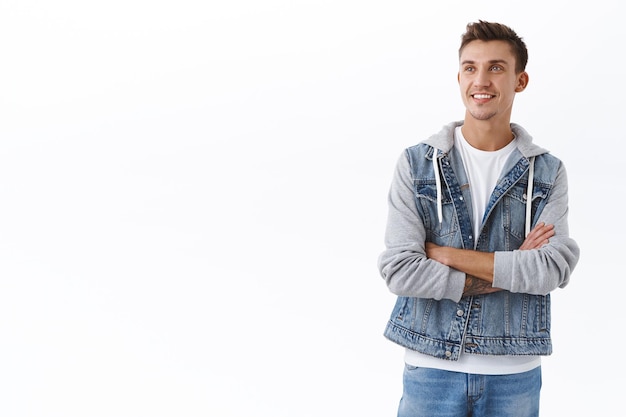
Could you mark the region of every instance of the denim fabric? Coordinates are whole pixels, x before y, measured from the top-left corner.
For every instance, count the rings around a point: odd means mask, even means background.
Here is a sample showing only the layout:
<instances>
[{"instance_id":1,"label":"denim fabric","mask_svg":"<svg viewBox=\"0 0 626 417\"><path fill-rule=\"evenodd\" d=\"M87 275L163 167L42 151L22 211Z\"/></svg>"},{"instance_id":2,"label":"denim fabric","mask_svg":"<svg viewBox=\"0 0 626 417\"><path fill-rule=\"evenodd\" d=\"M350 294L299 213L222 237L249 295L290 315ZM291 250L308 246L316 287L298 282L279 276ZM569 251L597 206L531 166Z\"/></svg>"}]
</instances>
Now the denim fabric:
<instances>
[{"instance_id":1,"label":"denim fabric","mask_svg":"<svg viewBox=\"0 0 626 417\"><path fill-rule=\"evenodd\" d=\"M398 410L397 417L538 417L539 411L541 380L541 367L522 373L507 375L479 375L415 367L406 364L404 372L404 390Z\"/></svg>"}]
</instances>

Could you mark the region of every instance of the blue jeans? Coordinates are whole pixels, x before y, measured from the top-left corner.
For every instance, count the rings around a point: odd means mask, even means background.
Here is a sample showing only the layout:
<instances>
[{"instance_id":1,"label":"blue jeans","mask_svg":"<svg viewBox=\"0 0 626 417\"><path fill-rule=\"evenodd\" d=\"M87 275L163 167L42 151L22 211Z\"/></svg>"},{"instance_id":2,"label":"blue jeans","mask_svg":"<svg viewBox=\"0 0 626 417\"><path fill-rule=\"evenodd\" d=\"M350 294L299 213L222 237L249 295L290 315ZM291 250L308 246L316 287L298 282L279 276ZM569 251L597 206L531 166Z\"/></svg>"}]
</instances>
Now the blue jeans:
<instances>
[{"instance_id":1,"label":"blue jeans","mask_svg":"<svg viewBox=\"0 0 626 417\"><path fill-rule=\"evenodd\" d=\"M539 403L541 384L541 366L524 373L505 375L486 375L470 374L405 365L403 380L403 392L398 411L398 417L537 417L539 413Z\"/></svg>"}]
</instances>

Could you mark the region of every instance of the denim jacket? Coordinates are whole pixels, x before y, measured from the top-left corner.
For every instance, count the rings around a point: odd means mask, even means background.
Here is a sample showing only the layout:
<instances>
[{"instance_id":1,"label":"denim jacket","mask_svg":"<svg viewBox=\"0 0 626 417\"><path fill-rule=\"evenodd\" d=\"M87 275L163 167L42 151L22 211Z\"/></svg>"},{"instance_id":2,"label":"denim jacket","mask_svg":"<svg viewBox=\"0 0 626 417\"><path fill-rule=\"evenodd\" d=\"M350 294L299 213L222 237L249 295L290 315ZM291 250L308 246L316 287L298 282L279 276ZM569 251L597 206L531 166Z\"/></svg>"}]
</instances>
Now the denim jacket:
<instances>
[{"instance_id":1,"label":"denim jacket","mask_svg":"<svg viewBox=\"0 0 626 417\"><path fill-rule=\"evenodd\" d=\"M547 355L553 353L550 333L550 291L566 286L579 258L578 244L569 236L567 176L563 163L545 150L533 144L530 135L518 125L511 124L518 147L508 159L490 199L483 219L472 219L472 198L467 178L460 155L454 147L454 129L463 122L453 122L425 141L405 150L398 161L389 194L389 209L385 239L386 248L378 259L379 270L390 291L398 296L384 333L387 338L401 346L443 359L458 360L460 352L490 355ZM485 295L462 297L466 274L425 257L425 241L440 245L495 253L493 286L505 290ZM518 250L525 238L526 209L530 209L532 227L539 222L554 224L555 236L540 249ZM530 207L527 207L529 168L532 159L534 167ZM473 221L481 221L480 235L473 236ZM432 157L437 159L440 179L438 188Z\"/></svg>"}]
</instances>

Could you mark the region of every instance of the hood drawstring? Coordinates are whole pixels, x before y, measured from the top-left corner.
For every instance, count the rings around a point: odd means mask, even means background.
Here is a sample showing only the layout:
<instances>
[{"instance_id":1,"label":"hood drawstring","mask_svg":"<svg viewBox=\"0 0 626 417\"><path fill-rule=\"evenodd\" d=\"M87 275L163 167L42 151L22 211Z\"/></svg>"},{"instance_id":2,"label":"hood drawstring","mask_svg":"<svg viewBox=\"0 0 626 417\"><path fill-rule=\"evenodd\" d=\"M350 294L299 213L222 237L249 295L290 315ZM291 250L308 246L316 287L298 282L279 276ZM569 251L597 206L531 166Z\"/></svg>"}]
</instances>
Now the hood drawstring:
<instances>
[{"instance_id":1,"label":"hood drawstring","mask_svg":"<svg viewBox=\"0 0 626 417\"><path fill-rule=\"evenodd\" d=\"M531 218L532 198L533 192L534 170L534 165L535 157L531 157L529 162L530 162L529 170L528 183L526 194L526 215L525 222L526 220L525 231L525 237L529 234L531 226Z\"/></svg>"},{"instance_id":2,"label":"hood drawstring","mask_svg":"<svg viewBox=\"0 0 626 417\"><path fill-rule=\"evenodd\" d=\"M442 191L441 182L439 171L439 167L437 159L438 148L433 147L433 154L432 159L435 178L436 184L437 211L438 218L440 225L443 219L442 208L442 199L441 195Z\"/></svg>"}]
</instances>

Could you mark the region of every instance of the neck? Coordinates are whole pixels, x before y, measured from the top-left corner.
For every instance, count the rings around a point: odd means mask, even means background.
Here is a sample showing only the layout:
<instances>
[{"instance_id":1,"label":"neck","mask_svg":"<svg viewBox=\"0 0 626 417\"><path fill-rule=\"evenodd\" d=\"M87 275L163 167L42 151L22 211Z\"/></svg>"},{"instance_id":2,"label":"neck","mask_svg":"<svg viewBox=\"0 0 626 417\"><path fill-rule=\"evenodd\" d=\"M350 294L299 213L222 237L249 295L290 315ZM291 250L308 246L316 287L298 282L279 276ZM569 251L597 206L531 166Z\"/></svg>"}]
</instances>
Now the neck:
<instances>
[{"instance_id":1,"label":"neck","mask_svg":"<svg viewBox=\"0 0 626 417\"><path fill-rule=\"evenodd\" d=\"M514 138L509 122L496 124L485 121L468 120L467 117L461 130L466 141L475 148L485 151L495 151L503 148L509 144Z\"/></svg>"}]
</instances>

